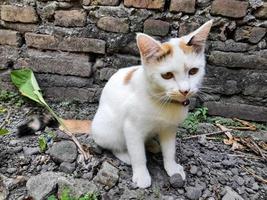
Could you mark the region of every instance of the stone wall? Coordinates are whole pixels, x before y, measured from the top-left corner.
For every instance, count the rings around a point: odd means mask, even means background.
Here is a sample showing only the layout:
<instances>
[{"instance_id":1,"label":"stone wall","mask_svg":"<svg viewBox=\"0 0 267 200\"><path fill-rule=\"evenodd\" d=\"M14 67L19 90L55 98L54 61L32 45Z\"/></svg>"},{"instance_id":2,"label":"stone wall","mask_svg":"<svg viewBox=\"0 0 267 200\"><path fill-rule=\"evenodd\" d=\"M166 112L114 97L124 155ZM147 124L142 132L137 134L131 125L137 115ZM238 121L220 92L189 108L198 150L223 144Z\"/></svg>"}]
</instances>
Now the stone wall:
<instances>
[{"instance_id":1,"label":"stone wall","mask_svg":"<svg viewBox=\"0 0 267 200\"><path fill-rule=\"evenodd\" d=\"M102 88L111 75L121 68L140 63L139 55L135 40L135 32L145 32L162 41L172 37L177 37L188 33L210 19L215 19L206 49L207 55L207 74L204 84L204 90L209 93L194 100L194 105L202 105L203 99L211 114L231 117L235 116L245 119L260 121L267 121L267 51L266 47L267 13L267 2L260 0L170 0L51 0L1 0L0 21L0 47L1 85L2 89L12 88L9 77L10 70L29 66L34 70L41 87L44 91L46 98L59 101L70 100L77 100L83 102L97 102Z\"/></svg>"}]
</instances>

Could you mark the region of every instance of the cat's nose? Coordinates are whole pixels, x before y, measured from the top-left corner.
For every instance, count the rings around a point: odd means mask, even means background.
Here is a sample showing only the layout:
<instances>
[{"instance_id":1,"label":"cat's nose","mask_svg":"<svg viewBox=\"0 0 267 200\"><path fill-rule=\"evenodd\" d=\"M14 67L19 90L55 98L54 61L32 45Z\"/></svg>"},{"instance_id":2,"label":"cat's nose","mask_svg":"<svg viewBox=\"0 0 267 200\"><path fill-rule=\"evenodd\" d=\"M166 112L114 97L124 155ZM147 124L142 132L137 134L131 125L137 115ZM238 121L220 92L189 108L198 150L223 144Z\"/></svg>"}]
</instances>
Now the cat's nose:
<instances>
[{"instance_id":1,"label":"cat's nose","mask_svg":"<svg viewBox=\"0 0 267 200\"><path fill-rule=\"evenodd\" d=\"M187 96L187 95L189 92L189 90L179 90L179 91L183 96Z\"/></svg>"}]
</instances>

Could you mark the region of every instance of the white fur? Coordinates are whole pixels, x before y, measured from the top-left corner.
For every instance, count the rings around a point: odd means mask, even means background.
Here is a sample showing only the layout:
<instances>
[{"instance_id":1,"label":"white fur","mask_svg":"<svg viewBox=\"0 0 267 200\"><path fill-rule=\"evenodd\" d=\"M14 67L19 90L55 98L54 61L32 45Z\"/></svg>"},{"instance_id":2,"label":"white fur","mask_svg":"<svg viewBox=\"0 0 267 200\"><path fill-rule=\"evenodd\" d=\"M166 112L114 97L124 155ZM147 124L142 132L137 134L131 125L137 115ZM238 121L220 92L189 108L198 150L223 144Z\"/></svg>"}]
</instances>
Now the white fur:
<instances>
[{"instance_id":1,"label":"white fur","mask_svg":"<svg viewBox=\"0 0 267 200\"><path fill-rule=\"evenodd\" d=\"M173 48L173 55L166 58L155 66L151 66L144 61L142 57L142 65L138 66L121 69L110 78L103 90L100 100L99 107L92 123L92 135L96 143L102 147L111 150L118 158L127 163L132 165L133 173L132 181L136 183L138 187L145 188L151 186L151 178L146 166L145 141L155 136L159 136L164 162L165 169L169 176L179 173L185 180L185 174L182 166L176 163L175 158L175 141L177 125L181 123L186 118L188 111L188 107L178 103L173 103L159 102L159 99L170 95L170 92L176 92L178 95L170 97L178 101L183 101L196 93L204 75L204 71L205 62L203 53L199 54L185 55L179 47L179 42L182 40L176 38L169 41ZM166 80L161 77L161 73L172 72L176 79ZM125 85L124 80L128 73L135 68L137 69L128 83ZM194 67L199 68L199 72L193 76L188 76L188 70ZM179 90L190 90L189 96L185 97L178 93Z\"/></svg>"}]
</instances>

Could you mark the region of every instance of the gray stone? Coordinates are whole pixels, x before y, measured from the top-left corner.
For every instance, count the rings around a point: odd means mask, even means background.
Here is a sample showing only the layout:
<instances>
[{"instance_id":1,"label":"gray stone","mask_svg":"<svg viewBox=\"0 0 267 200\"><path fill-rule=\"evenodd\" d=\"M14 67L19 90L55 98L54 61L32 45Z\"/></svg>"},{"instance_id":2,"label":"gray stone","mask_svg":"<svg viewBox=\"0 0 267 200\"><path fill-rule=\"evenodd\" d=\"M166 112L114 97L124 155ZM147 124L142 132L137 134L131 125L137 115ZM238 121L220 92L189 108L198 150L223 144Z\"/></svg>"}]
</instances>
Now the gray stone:
<instances>
[{"instance_id":1,"label":"gray stone","mask_svg":"<svg viewBox=\"0 0 267 200\"><path fill-rule=\"evenodd\" d=\"M0 69L6 69L12 66L13 62L18 58L19 54L19 49L15 47L5 46L7 45L1 45L0 48Z\"/></svg>"},{"instance_id":2,"label":"gray stone","mask_svg":"<svg viewBox=\"0 0 267 200\"><path fill-rule=\"evenodd\" d=\"M172 0L170 6L170 11L179 12L189 13L193 13L195 12L195 8L196 0Z\"/></svg>"},{"instance_id":3,"label":"gray stone","mask_svg":"<svg viewBox=\"0 0 267 200\"><path fill-rule=\"evenodd\" d=\"M91 74L91 68L92 64L88 61L89 57L85 55L69 53L59 52L61 53L48 51L44 52L36 51L38 50L29 49L25 54L26 58L22 58L18 60L15 66L15 68L19 68L27 66L32 68L32 70L36 72L47 73L66 75L73 75L85 77L89 77Z\"/></svg>"},{"instance_id":4,"label":"gray stone","mask_svg":"<svg viewBox=\"0 0 267 200\"><path fill-rule=\"evenodd\" d=\"M257 182L253 183L252 189L256 191L257 191L259 190L259 186Z\"/></svg>"},{"instance_id":5,"label":"gray stone","mask_svg":"<svg viewBox=\"0 0 267 200\"><path fill-rule=\"evenodd\" d=\"M42 34L30 33L26 33L25 36L26 43L28 47L38 48L38 49L59 50L73 52L89 52L103 54L105 53L105 48L106 42L103 40L90 38L72 37L66 37L62 38L60 37L56 37L52 35Z\"/></svg>"},{"instance_id":6,"label":"gray stone","mask_svg":"<svg viewBox=\"0 0 267 200\"><path fill-rule=\"evenodd\" d=\"M190 173L193 174L197 174L198 170L197 166L193 165L192 165L190 169Z\"/></svg>"},{"instance_id":7,"label":"gray stone","mask_svg":"<svg viewBox=\"0 0 267 200\"><path fill-rule=\"evenodd\" d=\"M185 188L186 190L186 197L191 200L197 200L201 197L202 193L201 189L197 187L189 187Z\"/></svg>"},{"instance_id":8,"label":"gray stone","mask_svg":"<svg viewBox=\"0 0 267 200\"><path fill-rule=\"evenodd\" d=\"M197 129L196 134L201 134L213 132L217 130L217 129L213 124L207 123L200 123L197 125Z\"/></svg>"},{"instance_id":9,"label":"gray stone","mask_svg":"<svg viewBox=\"0 0 267 200\"><path fill-rule=\"evenodd\" d=\"M23 147L23 151L26 156L29 156L34 155L40 153L39 148L37 147L32 147L34 148L28 147Z\"/></svg>"},{"instance_id":10,"label":"gray stone","mask_svg":"<svg viewBox=\"0 0 267 200\"><path fill-rule=\"evenodd\" d=\"M231 188L229 186L225 186L224 189L224 197L223 195L222 200L242 200L244 199Z\"/></svg>"},{"instance_id":11,"label":"gray stone","mask_svg":"<svg viewBox=\"0 0 267 200\"><path fill-rule=\"evenodd\" d=\"M184 186L185 182L182 178L183 177L179 174L174 174L174 175L170 177L170 183L173 188L182 188Z\"/></svg>"},{"instance_id":12,"label":"gray stone","mask_svg":"<svg viewBox=\"0 0 267 200\"><path fill-rule=\"evenodd\" d=\"M36 176L32 176L27 182L26 184L27 190L30 196L31 196L36 200L43 200L47 199L47 197L56 192L57 188L59 193L63 193L61 192L66 188L70 189L70 193L72 196L79 197L84 194L92 192L96 192L97 190L96 186L92 183L91 183L86 180L80 179L66 178L62 173L46 172Z\"/></svg>"},{"instance_id":13,"label":"gray stone","mask_svg":"<svg viewBox=\"0 0 267 200\"><path fill-rule=\"evenodd\" d=\"M227 95L231 95L239 93L241 90L241 89L238 85L237 81L233 80L227 80L224 86L224 93Z\"/></svg>"},{"instance_id":14,"label":"gray stone","mask_svg":"<svg viewBox=\"0 0 267 200\"><path fill-rule=\"evenodd\" d=\"M70 195L78 198L85 194L89 193L93 193L99 191L99 189L94 183L87 181L89 180L80 179L66 178L62 176L58 179L58 192L61 193L66 189L64 188L69 188L70 190Z\"/></svg>"},{"instance_id":15,"label":"gray stone","mask_svg":"<svg viewBox=\"0 0 267 200\"><path fill-rule=\"evenodd\" d=\"M246 43L236 42L233 40L226 40L225 42L217 41L212 42L211 44L212 50L216 50L228 52L244 52L248 51L251 47Z\"/></svg>"},{"instance_id":16,"label":"gray stone","mask_svg":"<svg viewBox=\"0 0 267 200\"><path fill-rule=\"evenodd\" d=\"M60 164L60 170L63 172L71 174L75 169L76 167L76 163L74 162L75 163L63 162Z\"/></svg>"},{"instance_id":17,"label":"gray stone","mask_svg":"<svg viewBox=\"0 0 267 200\"><path fill-rule=\"evenodd\" d=\"M170 24L167 22L160 20L149 19L144 22L144 32L150 35L162 36L166 36L168 33L170 28Z\"/></svg>"},{"instance_id":18,"label":"gray stone","mask_svg":"<svg viewBox=\"0 0 267 200\"><path fill-rule=\"evenodd\" d=\"M21 44L21 37L20 33L16 31L0 29L0 45L5 45L16 46L20 46Z\"/></svg>"},{"instance_id":19,"label":"gray stone","mask_svg":"<svg viewBox=\"0 0 267 200\"><path fill-rule=\"evenodd\" d=\"M211 115L217 115L227 117L231 117L229 118L235 117L247 120L258 121L263 122L267 122L267 108L262 106L256 106L238 103L234 103L214 102L206 102L205 101L204 106L208 107L208 113ZM257 115L254 114L257 113Z\"/></svg>"},{"instance_id":20,"label":"gray stone","mask_svg":"<svg viewBox=\"0 0 267 200\"><path fill-rule=\"evenodd\" d=\"M267 19L267 2L264 2L262 6L259 8L255 14L256 17L260 19Z\"/></svg>"},{"instance_id":21,"label":"gray stone","mask_svg":"<svg viewBox=\"0 0 267 200\"><path fill-rule=\"evenodd\" d=\"M267 57L262 56L263 52L256 52L252 54L237 53L223 52L216 51L212 51L208 59L208 62L213 65L221 67L234 68L239 68L258 69L267 69Z\"/></svg>"},{"instance_id":22,"label":"gray stone","mask_svg":"<svg viewBox=\"0 0 267 200\"><path fill-rule=\"evenodd\" d=\"M82 10L58 10L60 11L55 11L55 16L54 14L55 20L55 25L57 25L67 27L80 27L85 26L86 22L86 12L85 12Z\"/></svg>"},{"instance_id":23,"label":"gray stone","mask_svg":"<svg viewBox=\"0 0 267 200\"><path fill-rule=\"evenodd\" d=\"M249 0L249 3L251 7L255 9L256 8L261 7L263 5L263 1L261 0Z\"/></svg>"},{"instance_id":24,"label":"gray stone","mask_svg":"<svg viewBox=\"0 0 267 200\"><path fill-rule=\"evenodd\" d=\"M26 32L35 32L37 30L38 26L35 24L30 24L18 23L14 23L3 21L0 20L0 25L5 28L8 29L15 30L21 33L22 34L24 34Z\"/></svg>"},{"instance_id":25,"label":"gray stone","mask_svg":"<svg viewBox=\"0 0 267 200\"><path fill-rule=\"evenodd\" d=\"M54 74L38 74L36 73L35 75L38 82L41 88L52 87L75 87L79 88L86 87L92 87L93 85L93 78L72 76L64 75L65 76Z\"/></svg>"},{"instance_id":26,"label":"gray stone","mask_svg":"<svg viewBox=\"0 0 267 200\"><path fill-rule=\"evenodd\" d=\"M119 5L120 1L121 0L92 0L91 4L94 5L110 6L115 6Z\"/></svg>"},{"instance_id":27,"label":"gray stone","mask_svg":"<svg viewBox=\"0 0 267 200\"><path fill-rule=\"evenodd\" d=\"M15 168L8 168L7 171L9 174L12 174L16 172L18 170Z\"/></svg>"},{"instance_id":28,"label":"gray stone","mask_svg":"<svg viewBox=\"0 0 267 200\"><path fill-rule=\"evenodd\" d=\"M48 99L52 100L63 101L67 100L71 101L88 102L92 102L90 103L97 102L98 102L100 96L101 90L101 88L87 88L69 87L46 87L48 88L44 88L45 97Z\"/></svg>"},{"instance_id":29,"label":"gray stone","mask_svg":"<svg viewBox=\"0 0 267 200\"><path fill-rule=\"evenodd\" d=\"M1 190L0 195L0 200L6 200L9 194L9 191L7 187L6 183L9 179L3 175L1 173L0 176L0 192Z\"/></svg>"},{"instance_id":30,"label":"gray stone","mask_svg":"<svg viewBox=\"0 0 267 200\"><path fill-rule=\"evenodd\" d=\"M108 187L108 188L112 188L117 182L119 178L119 170L108 162L106 160L102 165L101 169L99 171L94 179L96 181Z\"/></svg>"},{"instance_id":31,"label":"gray stone","mask_svg":"<svg viewBox=\"0 0 267 200\"><path fill-rule=\"evenodd\" d=\"M39 13L44 20L49 20L53 19L56 8L57 9L59 5L59 3L54 1L50 3L49 3L46 5L41 9L40 9Z\"/></svg>"},{"instance_id":32,"label":"gray stone","mask_svg":"<svg viewBox=\"0 0 267 200\"><path fill-rule=\"evenodd\" d=\"M129 31L129 27L128 20L127 18L123 18L107 17L103 17L98 20L97 25L98 27L106 31L118 33L127 33Z\"/></svg>"},{"instance_id":33,"label":"gray stone","mask_svg":"<svg viewBox=\"0 0 267 200\"><path fill-rule=\"evenodd\" d=\"M48 150L48 152L52 158L54 160L57 162L72 162L76 160L77 156L77 148L75 144L73 142L69 141L62 141L54 143L52 147Z\"/></svg>"},{"instance_id":34,"label":"gray stone","mask_svg":"<svg viewBox=\"0 0 267 200\"><path fill-rule=\"evenodd\" d=\"M245 182L243 178L239 176L236 178L236 182L241 186L244 185Z\"/></svg>"},{"instance_id":35,"label":"gray stone","mask_svg":"<svg viewBox=\"0 0 267 200\"><path fill-rule=\"evenodd\" d=\"M117 70L112 68L105 68L101 69L99 73L100 73L99 75L99 79L104 81L105 80L109 80L109 79L113 74L117 72Z\"/></svg>"},{"instance_id":36,"label":"gray stone","mask_svg":"<svg viewBox=\"0 0 267 200\"><path fill-rule=\"evenodd\" d=\"M214 0L212 4L211 13L215 15L220 15L235 18L240 18L245 16L247 11L248 6L248 2L241 1L235 0Z\"/></svg>"},{"instance_id":37,"label":"gray stone","mask_svg":"<svg viewBox=\"0 0 267 200\"><path fill-rule=\"evenodd\" d=\"M235 33L235 40L238 41L248 41L254 44L258 43L265 35L267 30L266 28L258 27L245 26L237 29Z\"/></svg>"},{"instance_id":38,"label":"gray stone","mask_svg":"<svg viewBox=\"0 0 267 200\"><path fill-rule=\"evenodd\" d=\"M54 192L56 191L57 185L57 181L59 177L58 173L48 172L36 176L32 176L27 182L26 185L28 193L36 200L43 200L45 199Z\"/></svg>"}]
</instances>

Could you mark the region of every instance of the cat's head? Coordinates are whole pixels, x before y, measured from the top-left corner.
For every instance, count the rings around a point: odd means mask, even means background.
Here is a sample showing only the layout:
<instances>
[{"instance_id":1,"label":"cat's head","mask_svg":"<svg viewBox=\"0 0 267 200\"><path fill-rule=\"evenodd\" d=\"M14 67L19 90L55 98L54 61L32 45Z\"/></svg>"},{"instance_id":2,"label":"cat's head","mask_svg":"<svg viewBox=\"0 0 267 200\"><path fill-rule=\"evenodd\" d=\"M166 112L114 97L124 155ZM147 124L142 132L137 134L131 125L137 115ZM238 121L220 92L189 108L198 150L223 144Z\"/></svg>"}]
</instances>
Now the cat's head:
<instances>
[{"instance_id":1,"label":"cat's head","mask_svg":"<svg viewBox=\"0 0 267 200\"><path fill-rule=\"evenodd\" d=\"M183 102L197 92L201 84L205 71L205 58L204 54L205 44L212 25L212 20L207 22L195 31L187 35L180 38L171 38L168 42L162 43L145 34L141 33L137 34L137 44L141 55L142 65L152 93L155 97L164 98L164 97L181 102Z\"/></svg>"}]
</instances>

